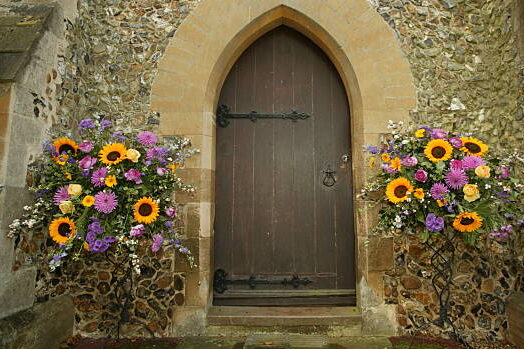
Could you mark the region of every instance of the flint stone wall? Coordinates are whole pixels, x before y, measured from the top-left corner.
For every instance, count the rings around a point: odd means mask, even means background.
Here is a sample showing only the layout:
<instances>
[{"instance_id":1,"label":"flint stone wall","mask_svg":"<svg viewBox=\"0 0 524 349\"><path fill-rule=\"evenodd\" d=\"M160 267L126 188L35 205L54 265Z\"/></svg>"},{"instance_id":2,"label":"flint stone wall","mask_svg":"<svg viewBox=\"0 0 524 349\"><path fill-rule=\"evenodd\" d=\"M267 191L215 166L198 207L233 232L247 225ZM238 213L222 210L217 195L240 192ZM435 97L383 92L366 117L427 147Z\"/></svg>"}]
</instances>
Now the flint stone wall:
<instances>
[{"instance_id":1,"label":"flint stone wall","mask_svg":"<svg viewBox=\"0 0 524 349\"><path fill-rule=\"evenodd\" d=\"M524 134L512 130L521 130L523 117L522 66L517 56L516 5L518 1L478 0L369 0L370 4L395 31L411 64L418 95L418 108L412 112L412 119L418 123L449 128L461 132L474 132L493 144L514 148L522 141ZM101 115L110 118L122 127L156 129L161 115L150 109L151 85L157 73L157 62L162 55L169 39L193 7L198 5L198 0L79 0L77 17L65 21L67 49L59 55L55 67L60 79L55 129L71 132L79 119ZM457 304L464 308L463 316L457 315L466 330L476 325L480 337L499 338L504 337L506 316L501 304L509 292L520 285L511 266L507 266L504 259L479 271L473 266L487 264L480 251L463 249L471 258L458 275L465 275L457 285L459 290ZM399 330L408 330L417 326L417 319L431 319L435 317L435 303L425 275L427 254L416 241L400 237L389 245L396 265L383 280L374 280L384 284L384 303L397 304ZM76 332L102 336L110 319L117 313L98 308L105 299L109 282L107 266L101 261L96 265L71 265L76 271L70 280L64 281L63 277L39 273L40 286L46 284L49 277L53 287L38 289L39 300L72 290L76 307ZM168 309L176 313L176 295L180 294L197 302L199 296L184 286L184 276L196 277L179 261L152 257L160 266L156 276L142 276L138 290L144 290L134 304L133 312L146 314L143 319L146 326L165 334L174 331L171 313L166 320L158 314ZM192 251L201 251L200 258L209 258L210 248L198 246L197 239L188 239ZM198 212L188 212L184 214L188 230L199 219ZM473 292L463 289L468 282L475 288L479 278L482 291ZM153 293L161 289L168 294L162 299ZM157 284L166 276L170 279L165 286ZM28 246L20 255L34 252ZM152 301L164 303L159 307L151 305ZM502 287L501 277L509 287Z\"/></svg>"}]
</instances>

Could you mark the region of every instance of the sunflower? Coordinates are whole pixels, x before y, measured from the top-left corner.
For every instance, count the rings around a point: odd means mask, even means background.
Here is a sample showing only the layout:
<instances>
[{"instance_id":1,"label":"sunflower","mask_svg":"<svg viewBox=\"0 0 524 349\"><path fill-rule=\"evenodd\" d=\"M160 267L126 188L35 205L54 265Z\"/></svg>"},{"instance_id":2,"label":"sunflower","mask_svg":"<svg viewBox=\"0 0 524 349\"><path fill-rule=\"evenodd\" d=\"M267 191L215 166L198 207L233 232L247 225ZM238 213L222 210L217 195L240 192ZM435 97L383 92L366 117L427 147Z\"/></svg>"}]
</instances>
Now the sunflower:
<instances>
[{"instance_id":1,"label":"sunflower","mask_svg":"<svg viewBox=\"0 0 524 349\"><path fill-rule=\"evenodd\" d=\"M479 140L472 137L462 137L464 138L460 138L463 144L463 147L459 149L469 155L472 155L481 157L485 155L485 154L488 150L488 146L486 144Z\"/></svg>"},{"instance_id":2,"label":"sunflower","mask_svg":"<svg viewBox=\"0 0 524 349\"><path fill-rule=\"evenodd\" d=\"M55 148L56 153L61 154L65 152L66 153L76 153L79 147L74 140L67 138L59 138L53 142L54 150Z\"/></svg>"},{"instance_id":3,"label":"sunflower","mask_svg":"<svg viewBox=\"0 0 524 349\"><path fill-rule=\"evenodd\" d=\"M147 224L151 223L157 219L159 210L159 206L152 198L148 197L142 197L134 206L134 217L137 222Z\"/></svg>"},{"instance_id":4,"label":"sunflower","mask_svg":"<svg viewBox=\"0 0 524 349\"><path fill-rule=\"evenodd\" d=\"M444 161L450 159L452 155L453 149L452 145L448 142L444 140L440 139L434 139L429 142L425 147L424 152L426 156L430 161L435 162Z\"/></svg>"},{"instance_id":5,"label":"sunflower","mask_svg":"<svg viewBox=\"0 0 524 349\"><path fill-rule=\"evenodd\" d=\"M120 143L112 143L104 146L100 151L99 156L102 162L107 165L112 165L117 164L122 161L126 159L126 155L127 151L126 147Z\"/></svg>"},{"instance_id":6,"label":"sunflower","mask_svg":"<svg viewBox=\"0 0 524 349\"><path fill-rule=\"evenodd\" d=\"M387 186L386 191L386 195L389 201L393 203L399 203L404 201L408 199L408 196L414 189L409 180L405 178L401 177L390 182Z\"/></svg>"},{"instance_id":7,"label":"sunflower","mask_svg":"<svg viewBox=\"0 0 524 349\"><path fill-rule=\"evenodd\" d=\"M472 232L476 230L482 226L483 219L475 212L466 212L459 215L454 219L453 226L456 229L462 232Z\"/></svg>"},{"instance_id":8,"label":"sunflower","mask_svg":"<svg viewBox=\"0 0 524 349\"><path fill-rule=\"evenodd\" d=\"M51 237L56 243L60 244L67 243L70 238L76 234L76 227L73 221L65 216L60 218L54 219L51 223L49 227L49 232Z\"/></svg>"}]
</instances>

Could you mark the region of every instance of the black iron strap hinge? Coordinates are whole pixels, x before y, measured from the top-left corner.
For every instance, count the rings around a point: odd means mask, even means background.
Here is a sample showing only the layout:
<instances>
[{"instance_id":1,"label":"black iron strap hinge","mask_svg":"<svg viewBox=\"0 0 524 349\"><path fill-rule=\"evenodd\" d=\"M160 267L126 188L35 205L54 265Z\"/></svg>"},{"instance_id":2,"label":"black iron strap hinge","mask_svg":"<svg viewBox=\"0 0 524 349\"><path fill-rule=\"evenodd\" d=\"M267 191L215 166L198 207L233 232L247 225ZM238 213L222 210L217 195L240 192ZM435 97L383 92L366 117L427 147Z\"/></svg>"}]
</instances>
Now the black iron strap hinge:
<instances>
[{"instance_id":1,"label":"black iron strap hinge","mask_svg":"<svg viewBox=\"0 0 524 349\"><path fill-rule=\"evenodd\" d=\"M248 119L255 123L259 119L277 118L278 119L288 119L294 122L298 120L304 120L312 116L305 113L300 113L294 110L289 113L278 113L274 114L264 113L259 113L255 111L251 111L250 113L230 113L230 108L226 105L223 104L218 107L217 112L217 124L222 127L227 127L230 123L229 119Z\"/></svg>"},{"instance_id":2,"label":"black iron strap hinge","mask_svg":"<svg viewBox=\"0 0 524 349\"><path fill-rule=\"evenodd\" d=\"M290 279L285 278L281 280L268 280L258 279L253 275L250 276L249 279L227 279L228 273L221 269L217 269L214 274L213 288L215 292L221 294L227 290L227 285L248 285L251 289L255 289L257 285L275 285L292 286L293 288L297 288L302 285L305 286L313 282L307 278L299 278L296 274Z\"/></svg>"}]
</instances>

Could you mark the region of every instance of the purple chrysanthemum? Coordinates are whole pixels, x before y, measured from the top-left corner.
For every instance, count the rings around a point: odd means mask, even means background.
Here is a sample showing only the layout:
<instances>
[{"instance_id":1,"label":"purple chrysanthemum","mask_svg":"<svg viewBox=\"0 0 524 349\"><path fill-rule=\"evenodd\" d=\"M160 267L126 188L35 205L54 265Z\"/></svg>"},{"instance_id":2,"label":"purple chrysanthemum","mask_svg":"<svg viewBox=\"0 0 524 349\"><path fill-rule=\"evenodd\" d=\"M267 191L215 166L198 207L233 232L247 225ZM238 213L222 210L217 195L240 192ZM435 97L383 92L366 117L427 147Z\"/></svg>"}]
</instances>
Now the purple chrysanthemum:
<instances>
[{"instance_id":1,"label":"purple chrysanthemum","mask_svg":"<svg viewBox=\"0 0 524 349\"><path fill-rule=\"evenodd\" d=\"M437 217L435 214L431 213L427 215L425 225L427 230L431 231L432 232L436 232L441 231L444 227L444 219L441 217Z\"/></svg>"},{"instance_id":2,"label":"purple chrysanthemum","mask_svg":"<svg viewBox=\"0 0 524 349\"><path fill-rule=\"evenodd\" d=\"M94 171L91 178L91 182L95 187L99 187L104 186L105 177L106 177L108 171L107 168L103 167Z\"/></svg>"},{"instance_id":3,"label":"purple chrysanthemum","mask_svg":"<svg viewBox=\"0 0 524 349\"><path fill-rule=\"evenodd\" d=\"M465 156L462 161L464 170L465 169L474 169L479 166L485 165L485 161L481 158L477 156Z\"/></svg>"},{"instance_id":4,"label":"purple chrysanthemum","mask_svg":"<svg viewBox=\"0 0 524 349\"><path fill-rule=\"evenodd\" d=\"M162 246L163 242L164 239L163 239L162 235L158 234L154 234L156 235L153 235L153 242L151 246L151 250L154 252L158 252Z\"/></svg>"},{"instance_id":5,"label":"purple chrysanthemum","mask_svg":"<svg viewBox=\"0 0 524 349\"><path fill-rule=\"evenodd\" d=\"M110 213L117 207L118 203L116 194L110 191L106 192L99 192L99 193L95 195L95 201L94 206L97 211L108 214Z\"/></svg>"},{"instance_id":6,"label":"purple chrysanthemum","mask_svg":"<svg viewBox=\"0 0 524 349\"><path fill-rule=\"evenodd\" d=\"M450 165L451 169L456 170L462 170L463 168L463 164L462 160L454 159L450 161Z\"/></svg>"},{"instance_id":7,"label":"purple chrysanthemum","mask_svg":"<svg viewBox=\"0 0 524 349\"><path fill-rule=\"evenodd\" d=\"M115 236L105 236L103 239L103 241L109 244L116 242L117 240Z\"/></svg>"},{"instance_id":8,"label":"purple chrysanthemum","mask_svg":"<svg viewBox=\"0 0 524 349\"><path fill-rule=\"evenodd\" d=\"M141 180L142 173L135 169L129 169L124 175L125 178L129 181L131 181L135 183L136 184L141 184L142 182L142 178Z\"/></svg>"},{"instance_id":9,"label":"purple chrysanthemum","mask_svg":"<svg viewBox=\"0 0 524 349\"><path fill-rule=\"evenodd\" d=\"M142 145L147 146L152 146L156 144L158 140L156 135L154 133L147 131L143 131L145 132L140 132L137 136L138 140Z\"/></svg>"},{"instance_id":10,"label":"purple chrysanthemum","mask_svg":"<svg viewBox=\"0 0 524 349\"><path fill-rule=\"evenodd\" d=\"M433 199L438 200L443 200L444 198L444 196L448 191L447 187L444 184L440 183L436 183L431 187L430 192L430 193Z\"/></svg>"},{"instance_id":11,"label":"purple chrysanthemum","mask_svg":"<svg viewBox=\"0 0 524 349\"><path fill-rule=\"evenodd\" d=\"M88 233L87 231L86 237L86 241L89 243L91 243L95 241L96 239L96 234L94 232L90 231Z\"/></svg>"},{"instance_id":12,"label":"purple chrysanthemum","mask_svg":"<svg viewBox=\"0 0 524 349\"><path fill-rule=\"evenodd\" d=\"M101 132L105 129L109 127L111 127L112 123L110 120L103 120L100 122L100 126L99 131Z\"/></svg>"},{"instance_id":13,"label":"purple chrysanthemum","mask_svg":"<svg viewBox=\"0 0 524 349\"><path fill-rule=\"evenodd\" d=\"M455 189L459 189L463 187L464 185L468 183L468 178L466 174L463 170L455 169L453 169L446 174L445 181L447 185L451 188Z\"/></svg>"},{"instance_id":14,"label":"purple chrysanthemum","mask_svg":"<svg viewBox=\"0 0 524 349\"><path fill-rule=\"evenodd\" d=\"M56 192L54 196L54 202L56 205L60 205L61 201L65 201L69 200L70 196L70 195L68 192L68 186L64 186L59 189Z\"/></svg>"}]
</instances>

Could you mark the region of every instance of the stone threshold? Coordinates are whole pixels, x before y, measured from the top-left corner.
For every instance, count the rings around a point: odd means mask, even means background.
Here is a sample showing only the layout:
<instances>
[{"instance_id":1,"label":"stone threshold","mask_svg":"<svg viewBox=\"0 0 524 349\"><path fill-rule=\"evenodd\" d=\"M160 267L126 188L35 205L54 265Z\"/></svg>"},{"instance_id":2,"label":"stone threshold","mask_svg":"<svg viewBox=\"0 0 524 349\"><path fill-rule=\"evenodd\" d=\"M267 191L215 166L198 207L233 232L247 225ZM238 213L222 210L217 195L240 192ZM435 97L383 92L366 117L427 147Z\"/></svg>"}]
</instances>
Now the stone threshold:
<instances>
[{"instance_id":1,"label":"stone threshold","mask_svg":"<svg viewBox=\"0 0 524 349\"><path fill-rule=\"evenodd\" d=\"M207 319L208 325L215 326L330 326L353 325L361 324L362 318L358 307L262 307L240 306L216 306L210 308L208 312Z\"/></svg>"}]
</instances>

